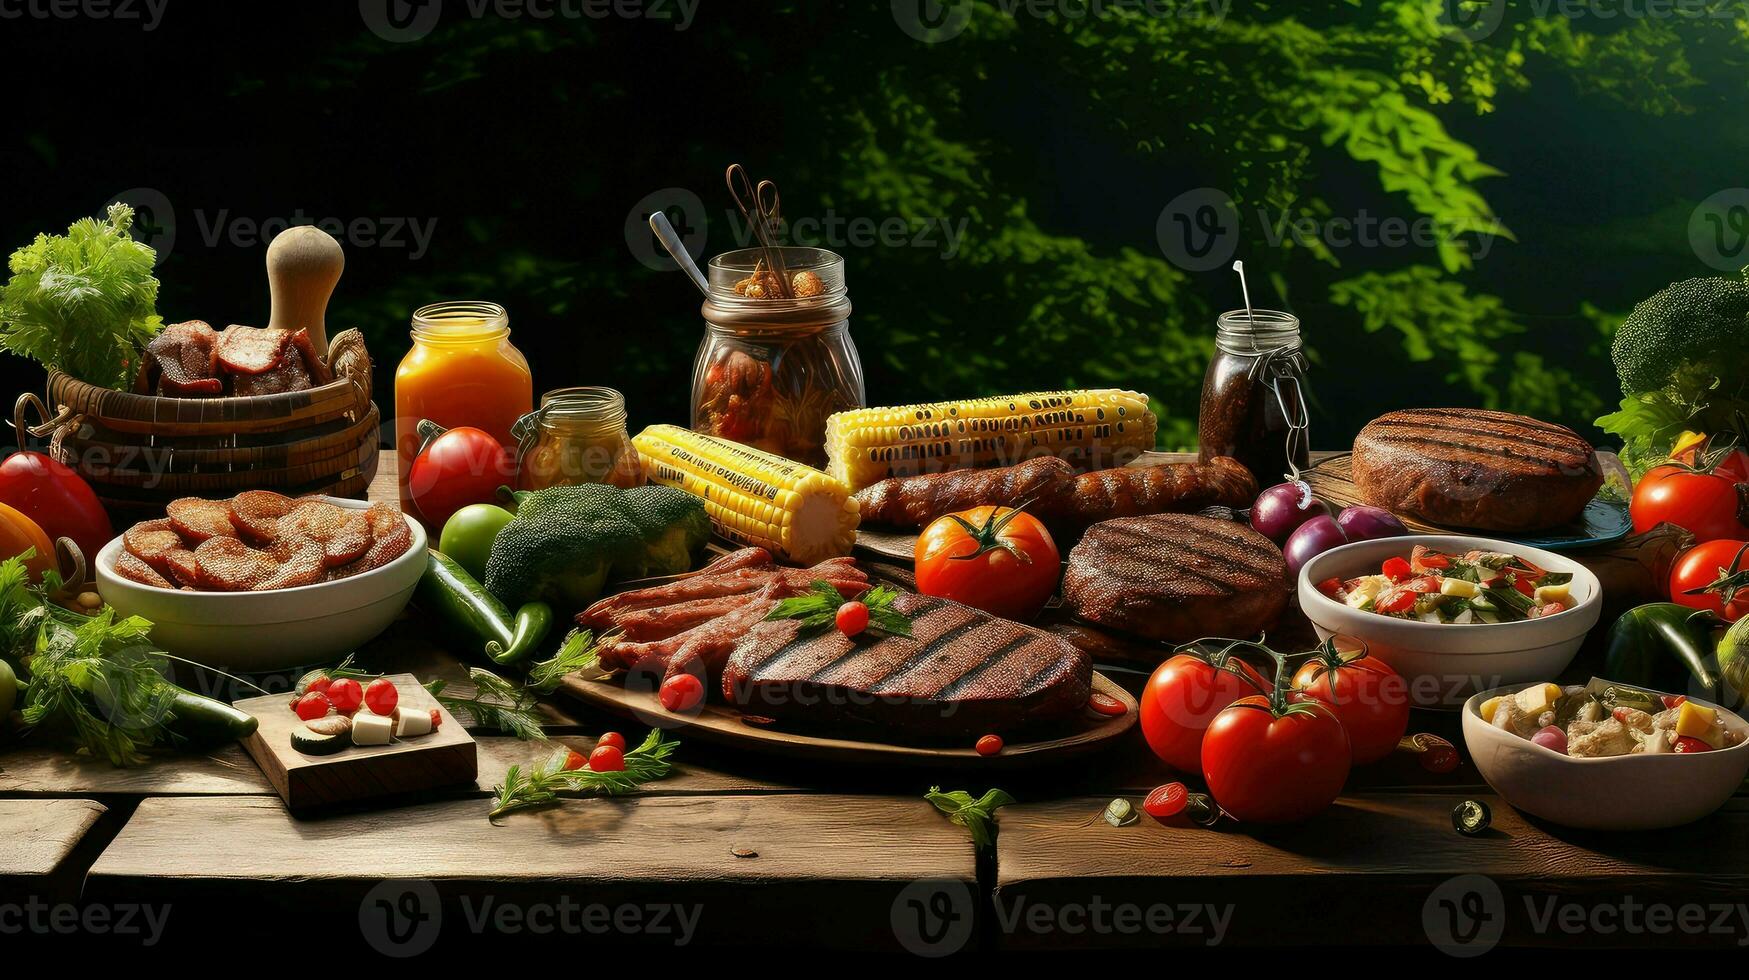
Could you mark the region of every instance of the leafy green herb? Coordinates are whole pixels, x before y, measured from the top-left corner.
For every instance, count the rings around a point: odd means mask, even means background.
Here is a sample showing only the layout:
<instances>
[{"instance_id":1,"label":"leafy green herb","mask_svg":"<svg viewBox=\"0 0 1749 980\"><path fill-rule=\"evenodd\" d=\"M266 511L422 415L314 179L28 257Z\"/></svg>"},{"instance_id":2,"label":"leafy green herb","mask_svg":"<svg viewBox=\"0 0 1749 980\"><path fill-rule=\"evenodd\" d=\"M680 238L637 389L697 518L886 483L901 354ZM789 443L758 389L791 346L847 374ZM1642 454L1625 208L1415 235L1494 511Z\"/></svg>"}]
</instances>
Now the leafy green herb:
<instances>
[{"instance_id":1,"label":"leafy green herb","mask_svg":"<svg viewBox=\"0 0 1749 980\"><path fill-rule=\"evenodd\" d=\"M811 632L832 625L838 609L848 600L830 584L817 579L812 585L813 591L809 594L780 601L767 616L766 620L797 619L803 632ZM894 609L894 603L901 594L887 586L874 586L860 598L869 609L869 628L897 636L911 637L910 618Z\"/></svg>"},{"instance_id":2,"label":"leafy green herb","mask_svg":"<svg viewBox=\"0 0 1749 980\"><path fill-rule=\"evenodd\" d=\"M600 793L604 795L622 795L631 792L644 783L666 777L672 772L671 756L680 743L666 737L660 729L652 729L641 745L624 755L624 771L604 772L587 769L568 770L563 768L571 750L560 749L542 765L526 768L514 764L507 770L504 783L498 787L489 819L494 819L516 810L552 804L565 791Z\"/></svg>"},{"instance_id":3,"label":"leafy green herb","mask_svg":"<svg viewBox=\"0 0 1749 980\"><path fill-rule=\"evenodd\" d=\"M129 237L134 212L127 204L117 203L108 207L107 221L87 217L74 222L65 236L42 235L10 255L11 279L0 293L0 348L32 359L94 385L125 390L143 347L160 331L163 322L154 310L159 284L152 274L155 250Z\"/></svg>"},{"instance_id":4,"label":"leafy green herb","mask_svg":"<svg viewBox=\"0 0 1749 980\"><path fill-rule=\"evenodd\" d=\"M444 694L449 682L435 678L424 685L438 702L453 713L461 712L472 718L477 725L498 730L526 741L544 741L547 737L542 727L537 693L527 686L510 681L482 668L470 667L467 674L476 691L470 696Z\"/></svg>"},{"instance_id":5,"label":"leafy green herb","mask_svg":"<svg viewBox=\"0 0 1749 980\"><path fill-rule=\"evenodd\" d=\"M556 690L566 676L576 672L591 669L597 666L599 647L590 631L573 629L564 639L554 657L531 665L527 673L526 686L542 694L549 694Z\"/></svg>"},{"instance_id":6,"label":"leafy green herb","mask_svg":"<svg viewBox=\"0 0 1749 980\"><path fill-rule=\"evenodd\" d=\"M950 822L964 826L970 833L976 845L981 848L993 846L995 831L995 811L1002 807L1016 802L1012 796L999 789L991 789L975 800L967 791L942 792L939 786L934 786L924 798L947 816Z\"/></svg>"}]
</instances>

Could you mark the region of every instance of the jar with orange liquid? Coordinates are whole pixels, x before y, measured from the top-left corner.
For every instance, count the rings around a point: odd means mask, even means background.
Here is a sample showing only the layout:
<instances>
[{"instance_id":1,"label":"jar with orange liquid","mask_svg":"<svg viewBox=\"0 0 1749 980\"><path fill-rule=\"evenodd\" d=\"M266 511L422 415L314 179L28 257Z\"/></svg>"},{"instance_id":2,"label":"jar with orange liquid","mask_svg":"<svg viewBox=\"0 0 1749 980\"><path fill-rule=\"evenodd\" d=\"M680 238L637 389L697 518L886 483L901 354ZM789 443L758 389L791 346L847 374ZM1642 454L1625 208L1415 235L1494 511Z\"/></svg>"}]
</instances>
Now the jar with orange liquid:
<instances>
[{"instance_id":1,"label":"jar with orange liquid","mask_svg":"<svg viewBox=\"0 0 1749 980\"><path fill-rule=\"evenodd\" d=\"M395 386L397 455L399 462L399 490L402 509L410 509L407 478L422 441L416 431L420 419L429 419L446 429L469 425L489 433L514 455L517 441L512 432L517 420L533 409L533 378L526 358L511 342L507 312L495 303L473 301L455 301L427 305L415 311L412 320L412 347L397 369Z\"/></svg>"}]
</instances>

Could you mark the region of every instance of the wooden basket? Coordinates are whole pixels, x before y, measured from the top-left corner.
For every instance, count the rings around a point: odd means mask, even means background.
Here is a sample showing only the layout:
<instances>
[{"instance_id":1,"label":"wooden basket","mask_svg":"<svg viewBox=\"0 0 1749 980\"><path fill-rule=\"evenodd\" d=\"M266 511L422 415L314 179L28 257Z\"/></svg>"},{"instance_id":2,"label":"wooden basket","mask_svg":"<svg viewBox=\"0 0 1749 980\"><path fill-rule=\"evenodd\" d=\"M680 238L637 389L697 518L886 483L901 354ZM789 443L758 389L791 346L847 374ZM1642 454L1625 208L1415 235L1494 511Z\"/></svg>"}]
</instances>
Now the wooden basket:
<instances>
[{"instance_id":1,"label":"wooden basket","mask_svg":"<svg viewBox=\"0 0 1749 980\"><path fill-rule=\"evenodd\" d=\"M56 406L55 416L29 432L50 437L50 455L82 474L118 522L156 516L170 500L186 496L221 498L249 489L270 489L288 495L315 493L363 499L376 472L381 419L372 397L371 363L358 330L347 330L334 337L326 358L336 380L305 391L268 395L203 399L159 397L99 388L52 370L48 379L48 404ZM42 404L29 394L19 401L19 426L26 403Z\"/></svg>"}]
</instances>

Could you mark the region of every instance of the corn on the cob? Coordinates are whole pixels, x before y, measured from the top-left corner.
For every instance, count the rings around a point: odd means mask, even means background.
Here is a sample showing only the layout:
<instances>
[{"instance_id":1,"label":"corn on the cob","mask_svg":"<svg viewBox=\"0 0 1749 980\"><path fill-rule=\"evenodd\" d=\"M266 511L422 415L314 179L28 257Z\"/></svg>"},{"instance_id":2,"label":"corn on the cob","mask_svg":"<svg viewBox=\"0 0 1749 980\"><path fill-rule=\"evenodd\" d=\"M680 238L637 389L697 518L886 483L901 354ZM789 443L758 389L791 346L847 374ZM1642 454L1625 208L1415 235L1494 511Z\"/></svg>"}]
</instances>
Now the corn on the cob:
<instances>
[{"instance_id":1,"label":"corn on the cob","mask_svg":"<svg viewBox=\"0 0 1749 980\"><path fill-rule=\"evenodd\" d=\"M633 439L650 482L676 487L703 498L715 532L738 544L764 547L780 558L805 565L849 554L855 541L859 505L843 484L818 470L747 446L670 425L653 425Z\"/></svg>"},{"instance_id":2,"label":"corn on the cob","mask_svg":"<svg viewBox=\"0 0 1749 980\"><path fill-rule=\"evenodd\" d=\"M826 439L830 474L856 491L888 477L997 465L1011 465L1042 455L1057 455L1079 469L1118 467L1153 448L1157 421L1144 394L1116 389L1032 393L889 408L864 408L834 414L827 420Z\"/></svg>"}]
</instances>

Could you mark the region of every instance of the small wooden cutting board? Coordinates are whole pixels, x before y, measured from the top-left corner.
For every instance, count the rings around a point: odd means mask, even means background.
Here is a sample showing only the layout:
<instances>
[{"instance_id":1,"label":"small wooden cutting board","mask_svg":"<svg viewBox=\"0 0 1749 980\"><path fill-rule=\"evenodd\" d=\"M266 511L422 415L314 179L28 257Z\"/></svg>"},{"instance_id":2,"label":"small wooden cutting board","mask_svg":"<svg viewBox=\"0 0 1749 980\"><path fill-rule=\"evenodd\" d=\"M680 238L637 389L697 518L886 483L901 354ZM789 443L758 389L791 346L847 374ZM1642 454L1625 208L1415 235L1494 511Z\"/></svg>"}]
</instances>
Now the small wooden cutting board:
<instances>
[{"instance_id":1,"label":"small wooden cutting board","mask_svg":"<svg viewBox=\"0 0 1749 980\"><path fill-rule=\"evenodd\" d=\"M394 741L384 746L351 746L329 755L308 755L292 747L290 735L304 724L290 708L291 694L270 695L236 702L235 707L258 718L260 728L242 743L291 811L301 811L339 803L473 783L477 775L476 744L464 728L411 674L388 675L398 692L402 711L439 711L443 721L434 733Z\"/></svg>"}]
</instances>

